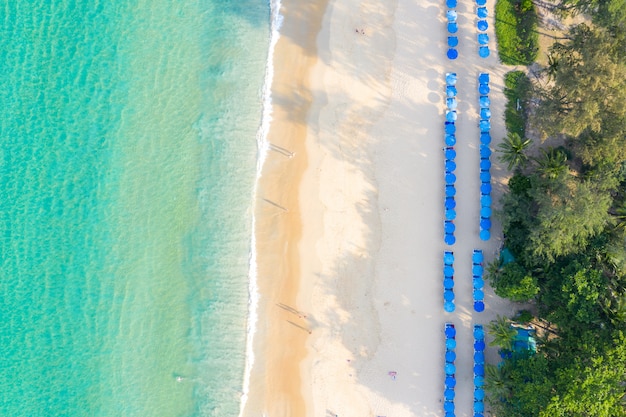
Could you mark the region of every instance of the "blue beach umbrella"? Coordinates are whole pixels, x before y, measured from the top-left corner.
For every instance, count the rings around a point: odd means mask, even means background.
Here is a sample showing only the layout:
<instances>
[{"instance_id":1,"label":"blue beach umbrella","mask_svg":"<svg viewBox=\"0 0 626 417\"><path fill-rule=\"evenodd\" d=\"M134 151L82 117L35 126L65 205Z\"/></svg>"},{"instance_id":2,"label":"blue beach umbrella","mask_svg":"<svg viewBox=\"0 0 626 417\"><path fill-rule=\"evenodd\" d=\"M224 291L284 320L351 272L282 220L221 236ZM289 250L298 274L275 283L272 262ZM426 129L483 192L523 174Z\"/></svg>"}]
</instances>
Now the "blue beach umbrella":
<instances>
[{"instance_id":1,"label":"blue beach umbrella","mask_svg":"<svg viewBox=\"0 0 626 417\"><path fill-rule=\"evenodd\" d=\"M474 392L474 399L477 400L482 401L485 397L485 393L483 389L476 389Z\"/></svg>"},{"instance_id":2,"label":"blue beach umbrella","mask_svg":"<svg viewBox=\"0 0 626 417\"><path fill-rule=\"evenodd\" d=\"M488 0L476 0L476 4L479 6L483 6L486 5L486 1Z\"/></svg>"},{"instance_id":3,"label":"blue beach umbrella","mask_svg":"<svg viewBox=\"0 0 626 417\"><path fill-rule=\"evenodd\" d=\"M447 98L446 101L446 106L450 109L456 109L458 104L456 98ZM452 133L454 133L453 131Z\"/></svg>"},{"instance_id":4,"label":"blue beach umbrella","mask_svg":"<svg viewBox=\"0 0 626 417\"><path fill-rule=\"evenodd\" d=\"M456 217L456 212L454 209L450 209L445 211L445 216L446 220L454 220Z\"/></svg>"},{"instance_id":5,"label":"blue beach umbrella","mask_svg":"<svg viewBox=\"0 0 626 417\"><path fill-rule=\"evenodd\" d=\"M479 236L481 240L486 241L490 239L490 234L489 230L484 229L480 231Z\"/></svg>"},{"instance_id":6,"label":"blue beach umbrella","mask_svg":"<svg viewBox=\"0 0 626 417\"><path fill-rule=\"evenodd\" d=\"M447 134L445 137L445 144L448 146L454 146L456 143L456 138L454 134Z\"/></svg>"},{"instance_id":7,"label":"blue beach umbrella","mask_svg":"<svg viewBox=\"0 0 626 417\"><path fill-rule=\"evenodd\" d=\"M485 7L478 7L476 13L479 18L483 19L487 18L488 14L487 8Z\"/></svg>"},{"instance_id":8,"label":"blue beach umbrella","mask_svg":"<svg viewBox=\"0 0 626 417\"><path fill-rule=\"evenodd\" d=\"M446 84L449 85L455 85L457 81L457 74L455 73L447 73L446 76Z\"/></svg>"},{"instance_id":9,"label":"blue beach umbrella","mask_svg":"<svg viewBox=\"0 0 626 417\"><path fill-rule=\"evenodd\" d=\"M474 278L473 281L473 288L476 289L482 289L484 286L484 279L480 278Z\"/></svg>"},{"instance_id":10,"label":"blue beach umbrella","mask_svg":"<svg viewBox=\"0 0 626 417\"><path fill-rule=\"evenodd\" d=\"M457 94L457 90L455 86L446 86L446 93L447 97L455 97ZM449 37L448 39L448 43L450 43L450 39L455 38L457 37ZM452 46L451 44L450 46Z\"/></svg>"},{"instance_id":11,"label":"blue beach umbrella","mask_svg":"<svg viewBox=\"0 0 626 417\"><path fill-rule=\"evenodd\" d=\"M451 173L447 173L445 176L445 180L446 184L450 185L455 183L456 179L456 178L455 174Z\"/></svg>"},{"instance_id":12,"label":"blue beach umbrella","mask_svg":"<svg viewBox=\"0 0 626 417\"><path fill-rule=\"evenodd\" d=\"M489 46L480 46L479 49L479 56L482 58L486 58L490 55L490 51L488 47Z\"/></svg>"},{"instance_id":13,"label":"blue beach umbrella","mask_svg":"<svg viewBox=\"0 0 626 417\"><path fill-rule=\"evenodd\" d=\"M484 376L485 374L485 372L484 365L476 364L473 369L475 375Z\"/></svg>"},{"instance_id":14,"label":"blue beach umbrella","mask_svg":"<svg viewBox=\"0 0 626 417\"><path fill-rule=\"evenodd\" d=\"M491 142L491 137L490 133L486 132L481 132L480 140L481 144L485 145L489 145Z\"/></svg>"},{"instance_id":15,"label":"blue beach umbrella","mask_svg":"<svg viewBox=\"0 0 626 417\"><path fill-rule=\"evenodd\" d=\"M445 199L445 208L448 209L454 209L456 206L456 202L454 198L455 197L449 197Z\"/></svg>"},{"instance_id":16,"label":"blue beach umbrella","mask_svg":"<svg viewBox=\"0 0 626 417\"><path fill-rule=\"evenodd\" d=\"M445 234L444 237L444 242L448 245L454 245L456 241L454 234Z\"/></svg>"},{"instance_id":17,"label":"blue beach umbrella","mask_svg":"<svg viewBox=\"0 0 626 417\"><path fill-rule=\"evenodd\" d=\"M477 36L478 43L481 45L487 45L489 41L489 35L485 33L479 33ZM487 84L482 84L485 85ZM484 94L486 94L485 92Z\"/></svg>"},{"instance_id":18,"label":"blue beach umbrella","mask_svg":"<svg viewBox=\"0 0 626 417\"><path fill-rule=\"evenodd\" d=\"M457 0L447 0L446 2L446 6L451 9L457 7Z\"/></svg>"},{"instance_id":19,"label":"blue beach umbrella","mask_svg":"<svg viewBox=\"0 0 626 417\"><path fill-rule=\"evenodd\" d=\"M480 73L479 76L478 81L479 79L479 84L489 84L490 80L490 77L488 73Z\"/></svg>"},{"instance_id":20,"label":"blue beach umbrella","mask_svg":"<svg viewBox=\"0 0 626 417\"><path fill-rule=\"evenodd\" d=\"M456 357L456 353L453 351L450 350L445 352L445 358L446 362L452 363L455 361Z\"/></svg>"},{"instance_id":21,"label":"blue beach umbrella","mask_svg":"<svg viewBox=\"0 0 626 417\"><path fill-rule=\"evenodd\" d=\"M445 401L443 407L445 412L452 412L456 409L455 408L454 402L450 401Z\"/></svg>"},{"instance_id":22,"label":"blue beach umbrella","mask_svg":"<svg viewBox=\"0 0 626 417\"><path fill-rule=\"evenodd\" d=\"M490 207L481 207L480 214L480 216L484 218L488 218L491 217L492 213L492 211Z\"/></svg>"},{"instance_id":23,"label":"blue beach umbrella","mask_svg":"<svg viewBox=\"0 0 626 417\"><path fill-rule=\"evenodd\" d=\"M454 185L446 185L445 190L446 197L452 197L456 195L456 187L455 189Z\"/></svg>"},{"instance_id":24,"label":"blue beach umbrella","mask_svg":"<svg viewBox=\"0 0 626 417\"><path fill-rule=\"evenodd\" d=\"M454 327L450 326L446 326L444 332L446 338L451 339L455 337L456 335L456 330Z\"/></svg>"},{"instance_id":25,"label":"blue beach umbrella","mask_svg":"<svg viewBox=\"0 0 626 417\"><path fill-rule=\"evenodd\" d=\"M453 266L449 265L444 265L443 271L444 277L452 278L454 275L454 270Z\"/></svg>"},{"instance_id":26,"label":"blue beach umbrella","mask_svg":"<svg viewBox=\"0 0 626 417\"><path fill-rule=\"evenodd\" d=\"M457 12L454 10L447 10L446 15L448 22L452 23L457 21Z\"/></svg>"},{"instance_id":27,"label":"blue beach umbrella","mask_svg":"<svg viewBox=\"0 0 626 417\"><path fill-rule=\"evenodd\" d=\"M475 301L474 304L474 309L476 312L480 312L484 311L485 307L484 302L482 301Z\"/></svg>"},{"instance_id":28,"label":"blue beach umbrella","mask_svg":"<svg viewBox=\"0 0 626 417\"><path fill-rule=\"evenodd\" d=\"M447 56L450 60L455 60L457 57L458 59L458 50L454 48L449 48L446 54Z\"/></svg>"},{"instance_id":29,"label":"blue beach umbrella","mask_svg":"<svg viewBox=\"0 0 626 417\"><path fill-rule=\"evenodd\" d=\"M480 84L479 87L479 94L482 95L488 95L490 91L488 84Z\"/></svg>"},{"instance_id":30,"label":"blue beach umbrella","mask_svg":"<svg viewBox=\"0 0 626 417\"><path fill-rule=\"evenodd\" d=\"M446 147L444 154L446 159L450 160L454 160L457 154L454 148L450 147L448 147L447 149Z\"/></svg>"},{"instance_id":31,"label":"blue beach umbrella","mask_svg":"<svg viewBox=\"0 0 626 417\"><path fill-rule=\"evenodd\" d=\"M489 183L481 183L481 188L480 186L481 194L483 195L487 195L491 193L492 189L491 184ZM482 166L482 161L481 164Z\"/></svg>"},{"instance_id":32,"label":"blue beach umbrella","mask_svg":"<svg viewBox=\"0 0 626 417\"><path fill-rule=\"evenodd\" d=\"M450 22L452 23L448 23L447 28L449 33L453 34L457 32L458 31L458 27L456 22Z\"/></svg>"},{"instance_id":33,"label":"blue beach umbrella","mask_svg":"<svg viewBox=\"0 0 626 417\"><path fill-rule=\"evenodd\" d=\"M481 206L486 207L487 207L491 206L492 200L491 196L487 195L482 195L480 201L481 199Z\"/></svg>"},{"instance_id":34,"label":"blue beach umbrella","mask_svg":"<svg viewBox=\"0 0 626 417\"><path fill-rule=\"evenodd\" d=\"M452 278L446 277L443 282L443 284L444 290L453 289L454 287L454 281Z\"/></svg>"},{"instance_id":35,"label":"blue beach umbrella","mask_svg":"<svg viewBox=\"0 0 626 417\"><path fill-rule=\"evenodd\" d=\"M480 221L480 228L487 230L491 229L492 224L490 219L488 218L482 218Z\"/></svg>"},{"instance_id":36,"label":"blue beach umbrella","mask_svg":"<svg viewBox=\"0 0 626 417\"><path fill-rule=\"evenodd\" d=\"M485 416L481 413L475 412L473 416L474 417L483 417ZM446 417L448 417L447 415Z\"/></svg>"},{"instance_id":37,"label":"blue beach umbrella","mask_svg":"<svg viewBox=\"0 0 626 417\"><path fill-rule=\"evenodd\" d=\"M478 340L483 340L485 335L483 327L481 326L476 325L473 330L473 337Z\"/></svg>"},{"instance_id":38,"label":"blue beach umbrella","mask_svg":"<svg viewBox=\"0 0 626 417\"><path fill-rule=\"evenodd\" d=\"M479 150L481 159L482 158L488 158L491 156L492 152L489 146L487 145L481 144Z\"/></svg>"},{"instance_id":39,"label":"blue beach umbrella","mask_svg":"<svg viewBox=\"0 0 626 417\"><path fill-rule=\"evenodd\" d=\"M445 386L450 388L454 388L456 385L456 380L454 376L448 375L450 376L446 376L445 381Z\"/></svg>"},{"instance_id":40,"label":"blue beach umbrella","mask_svg":"<svg viewBox=\"0 0 626 417\"><path fill-rule=\"evenodd\" d=\"M481 250L475 250L472 255L472 262L475 264L479 264L483 262L484 258L483 254Z\"/></svg>"},{"instance_id":41,"label":"blue beach umbrella","mask_svg":"<svg viewBox=\"0 0 626 417\"><path fill-rule=\"evenodd\" d=\"M487 95L483 95L479 97L479 106L482 108L489 108L490 106L490 100L488 96Z\"/></svg>"},{"instance_id":42,"label":"blue beach umbrella","mask_svg":"<svg viewBox=\"0 0 626 417\"><path fill-rule=\"evenodd\" d=\"M476 387L480 387L484 386L484 377L479 376L475 376L474 379L474 384Z\"/></svg>"},{"instance_id":43,"label":"blue beach umbrella","mask_svg":"<svg viewBox=\"0 0 626 417\"><path fill-rule=\"evenodd\" d=\"M446 220L444 223L444 232L447 233L454 233L455 229L455 225L453 222Z\"/></svg>"},{"instance_id":44,"label":"blue beach umbrella","mask_svg":"<svg viewBox=\"0 0 626 417\"><path fill-rule=\"evenodd\" d=\"M456 48L458 45L459 41L457 36L449 36L447 39L448 47L452 48ZM455 93L453 96L457 95L456 94L456 90Z\"/></svg>"},{"instance_id":45,"label":"blue beach umbrella","mask_svg":"<svg viewBox=\"0 0 626 417\"><path fill-rule=\"evenodd\" d=\"M445 126L445 133L448 134L453 134L456 132L456 128L454 124L455 123L447 122L446 122L444 126ZM453 99L449 99L447 100L451 100Z\"/></svg>"},{"instance_id":46,"label":"blue beach umbrella","mask_svg":"<svg viewBox=\"0 0 626 417\"><path fill-rule=\"evenodd\" d=\"M444 311L450 313L451 313L455 311L455 304L452 302L444 302Z\"/></svg>"},{"instance_id":47,"label":"blue beach umbrella","mask_svg":"<svg viewBox=\"0 0 626 417\"><path fill-rule=\"evenodd\" d=\"M489 171L481 171L480 174L480 179L482 183L487 182L489 182L491 178L491 175Z\"/></svg>"},{"instance_id":48,"label":"blue beach umbrella","mask_svg":"<svg viewBox=\"0 0 626 417\"><path fill-rule=\"evenodd\" d=\"M455 413L453 412L446 412L444 416L445 417L456 417ZM474 417L476 417L475 415Z\"/></svg>"},{"instance_id":49,"label":"blue beach umbrella","mask_svg":"<svg viewBox=\"0 0 626 417\"><path fill-rule=\"evenodd\" d=\"M474 344L474 350L477 351L482 351L484 350L486 345L485 344L484 340L476 340Z\"/></svg>"},{"instance_id":50,"label":"blue beach umbrella","mask_svg":"<svg viewBox=\"0 0 626 417\"><path fill-rule=\"evenodd\" d=\"M454 261L454 256L453 252L447 251L445 252L444 253L444 258L443 256L444 264L447 265L452 265Z\"/></svg>"},{"instance_id":51,"label":"blue beach umbrella","mask_svg":"<svg viewBox=\"0 0 626 417\"><path fill-rule=\"evenodd\" d=\"M475 289L473 292L473 297L474 301L484 301L484 293L483 291L479 289Z\"/></svg>"},{"instance_id":52,"label":"blue beach umbrella","mask_svg":"<svg viewBox=\"0 0 626 417\"><path fill-rule=\"evenodd\" d=\"M488 109L490 108L482 108L480 111L480 118L483 119L490 119L491 117L491 111Z\"/></svg>"},{"instance_id":53,"label":"blue beach umbrella","mask_svg":"<svg viewBox=\"0 0 626 417\"><path fill-rule=\"evenodd\" d=\"M486 31L488 28L488 24L486 20L479 20L477 23L477 29L480 31Z\"/></svg>"},{"instance_id":54,"label":"blue beach umbrella","mask_svg":"<svg viewBox=\"0 0 626 417\"><path fill-rule=\"evenodd\" d=\"M455 374L456 368L454 364L450 363L446 363L445 366L445 371L446 375L451 375Z\"/></svg>"},{"instance_id":55,"label":"blue beach umbrella","mask_svg":"<svg viewBox=\"0 0 626 417\"><path fill-rule=\"evenodd\" d=\"M490 125L490 121L488 120L480 120L479 123L479 125L481 132L489 132L491 127Z\"/></svg>"},{"instance_id":56,"label":"blue beach umbrella","mask_svg":"<svg viewBox=\"0 0 626 417\"><path fill-rule=\"evenodd\" d=\"M479 264L475 264L474 266L473 264L472 271L473 275L480 276L483 274L483 267Z\"/></svg>"},{"instance_id":57,"label":"blue beach umbrella","mask_svg":"<svg viewBox=\"0 0 626 417\"><path fill-rule=\"evenodd\" d=\"M447 111L446 114L446 121L451 122L452 122L456 121L457 117L457 115L456 111Z\"/></svg>"},{"instance_id":58,"label":"blue beach umbrella","mask_svg":"<svg viewBox=\"0 0 626 417\"><path fill-rule=\"evenodd\" d=\"M455 396L455 391L452 389L446 389L444 392L444 396L445 400L451 401L454 400Z\"/></svg>"},{"instance_id":59,"label":"blue beach umbrella","mask_svg":"<svg viewBox=\"0 0 626 417\"><path fill-rule=\"evenodd\" d=\"M446 339L445 345L446 343L446 349L455 349L456 347L456 340L454 339Z\"/></svg>"},{"instance_id":60,"label":"blue beach umbrella","mask_svg":"<svg viewBox=\"0 0 626 417\"><path fill-rule=\"evenodd\" d=\"M455 293L451 290L444 290L444 300L447 301L453 301L455 297L454 294Z\"/></svg>"},{"instance_id":61,"label":"blue beach umbrella","mask_svg":"<svg viewBox=\"0 0 626 417\"><path fill-rule=\"evenodd\" d=\"M447 160L445 163L445 169L447 172L451 172L455 170L457 166L456 167L456 163L452 160Z\"/></svg>"},{"instance_id":62,"label":"blue beach umbrella","mask_svg":"<svg viewBox=\"0 0 626 417\"><path fill-rule=\"evenodd\" d=\"M473 409L474 407L474 412L481 413L484 411L484 402L482 401L475 401L474 404Z\"/></svg>"},{"instance_id":63,"label":"blue beach umbrella","mask_svg":"<svg viewBox=\"0 0 626 417\"><path fill-rule=\"evenodd\" d=\"M483 170L487 170L491 168L491 163L489 159L487 159L481 158L480 165L480 169Z\"/></svg>"}]
</instances>

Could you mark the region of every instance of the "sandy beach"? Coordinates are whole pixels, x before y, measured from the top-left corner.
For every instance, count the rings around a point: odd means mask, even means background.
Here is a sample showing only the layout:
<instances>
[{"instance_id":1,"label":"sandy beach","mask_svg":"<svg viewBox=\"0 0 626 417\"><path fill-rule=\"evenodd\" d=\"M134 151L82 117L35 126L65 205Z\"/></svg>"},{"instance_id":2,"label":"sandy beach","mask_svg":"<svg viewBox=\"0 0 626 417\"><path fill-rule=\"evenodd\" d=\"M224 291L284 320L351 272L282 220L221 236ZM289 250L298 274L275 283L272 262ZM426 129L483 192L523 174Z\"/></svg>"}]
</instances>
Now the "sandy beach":
<instances>
[{"instance_id":1,"label":"sandy beach","mask_svg":"<svg viewBox=\"0 0 626 417\"><path fill-rule=\"evenodd\" d=\"M453 322L458 330L456 416L472 415L472 324L486 324L498 314L510 314L514 308L487 291L486 312L472 312L471 250L482 249L490 263L501 243L499 225L495 223L490 242L478 238L479 200L479 146L477 73L491 73L492 150L505 134L503 119L504 102L502 77L507 70L497 62L493 29L493 0L488 0L491 57L478 58L473 2L459 2L459 59L450 62L445 56L445 7L442 2L397 0L382 3L372 0L329 0L310 2L283 1L284 23L274 57L273 118L268 138L271 145L261 181L256 209L260 304L258 330L254 340L255 359L244 416L298 417L363 416L442 416L444 322ZM443 243L443 137L445 72L458 73L457 168L457 243L450 248ZM455 251L456 312L445 313L442 306L442 251ZM493 157L494 201L498 200L506 173ZM487 356L495 362L495 352L489 351Z\"/></svg>"}]
</instances>

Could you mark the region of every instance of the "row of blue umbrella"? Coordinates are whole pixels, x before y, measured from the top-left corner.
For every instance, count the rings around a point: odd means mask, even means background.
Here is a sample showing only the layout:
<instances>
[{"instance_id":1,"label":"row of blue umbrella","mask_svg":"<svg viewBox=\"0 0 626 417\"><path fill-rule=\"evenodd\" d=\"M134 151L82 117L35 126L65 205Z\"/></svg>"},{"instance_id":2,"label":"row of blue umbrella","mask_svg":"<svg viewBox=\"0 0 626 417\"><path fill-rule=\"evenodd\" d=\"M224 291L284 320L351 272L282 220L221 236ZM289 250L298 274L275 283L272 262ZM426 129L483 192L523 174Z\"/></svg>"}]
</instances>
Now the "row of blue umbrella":
<instances>
[{"instance_id":1,"label":"row of blue umbrella","mask_svg":"<svg viewBox=\"0 0 626 417\"><path fill-rule=\"evenodd\" d=\"M451 60L455 60L458 56L458 52L457 48L458 44L458 37L455 35L458 31L457 17L457 13L456 9L457 1L455 0L447 0L446 3L448 9L446 13L447 25L447 30L449 34L448 39L448 47L446 55Z\"/></svg>"},{"instance_id":2,"label":"row of blue umbrella","mask_svg":"<svg viewBox=\"0 0 626 417\"><path fill-rule=\"evenodd\" d=\"M455 308L455 304L454 283L454 253L451 251L444 251L443 262L443 292L444 310L449 313L454 312Z\"/></svg>"},{"instance_id":3,"label":"row of blue umbrella","mask_svg":"<svg viewBox=\"0 0 626 417\"><path fill-rule=\"evenodd\" d=\"M483 326L479 324L475 324L473 329L474 341L474 403L473 407L474 417L483 417L485 393L484 389L485 377L484 350L485 350L485 335Z\"/></svg>"},{"instance_id":4,"label":"row of blue umbrella","mask_svg":"<svg viewBox=\"0 0 626 417\"><path fill-rule=\"evenodd\" d=\"M456 199L455 201L456 190L455 186L456 178L455 172L456 168L456 153L454 146L456 143L456 125L457 113L456 111L457 103L456 99L457 91L456 87L457 77L456 73L446 73L446 118L444 124L445 137L444 160L445 195L444 204L445 213L444 228L444 242L448 245L453 245L456 241L454 220L456 217Z\"/></svg>"},{"instance_id":5,"label":"row of blue umbrella","mask_svg":"<svg viewBox=\"0 0 626 417\"><path fill-rule=\"evenodd\" d=\"M453 323L445 323L444 331L446 343L445 361L444 370L446 375L444 385L444 401L443 406L445 414L445 417L454 417L455 405L454 401L455 397L456 375L456 368L455 363L456 355L455 351L456 345L456 330Z\"/></svg>"},{"instance_id":6,"label":"row of blue umbrella","mask_svg":"<svg viewBox=\"0 0 626 417\"><path fill-rule=\"evenodd\" d=\"M491 218L492 213L491 206L491 193L492 189L491 180L491 164L490 157L492 153L490 147L491 139L491 135L490 131L491 127L490 121L491 117L489 93L490 91L489 82L490 78L488 73L480 73L478 77L479 104L480 114L479 124L480 132L480 145L479 149L480 155L480 192L481 200L480 221L479 225L480 233L480 238L485 241L490 239L490 230L492 225Z\"/></svg>"},{"instance_id":7,"label":"row of blue umbrella","mask_svg":"<svg viewBox=\"0 0 626 417\"><path fill-rule=\"evenodd\" d=\"M480 312L484 311L485 307L484 302L484 298L483 259L483 254L482 250L474 249L472 256L472 265L473 287L473 307L476 312Z\"/></svg>"},{"instance_id":8,"label":"row of blue umbrella","mask_svg":"<svg viewBox=\"0 0 626 417\"><path fill-rule=\"evenodd\" d=\"M483 1L478 2L477 0L476 14L478 18L477 24L477 28L479 32L477 38L479 46L478 53L481 58L487 58L490 54L489 45L488 47L489 40L489 36L485 33L488 27L488 24L486 19L488 15L487 9L485 5L487 1L483 2Z\"/></svg>"}]
</instances>

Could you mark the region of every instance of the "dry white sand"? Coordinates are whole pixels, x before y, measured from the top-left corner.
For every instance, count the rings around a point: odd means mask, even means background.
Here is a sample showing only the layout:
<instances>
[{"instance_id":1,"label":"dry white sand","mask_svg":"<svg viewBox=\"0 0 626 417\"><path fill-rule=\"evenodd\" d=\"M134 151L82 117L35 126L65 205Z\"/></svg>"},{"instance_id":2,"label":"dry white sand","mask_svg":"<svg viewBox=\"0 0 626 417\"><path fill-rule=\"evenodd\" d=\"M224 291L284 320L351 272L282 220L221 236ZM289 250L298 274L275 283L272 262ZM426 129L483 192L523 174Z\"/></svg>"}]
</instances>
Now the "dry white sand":
<instances>
[{"instance_id":1,"label":"dry white sand","mask_svg":"<svg viewBox=\"0 0 626 417\"><path fill-rule=\"evenodd\" d=\"M308 118L307 150L308 164L300 188L300 206L303 229L299 246L301 278L297 307L306 312L314 333L308 338L309 355L301 365L302 393L307 403L307 416L323 417L334 416L442 416L444 323L451 320L458 328L456 416L471 416L473 396L471 325L488 322L497 314L510 314L513 308L487 291L486 312L477 314L472 310L471 250L482 249L490 262L501 242L499 225L495 222L491 240L483 243L478 236L479 210L479 147L477 73L491 73L492 130L492 150L505 134L503 119L504 103L502 75L507 71L496 59L493 26L494 0L488 2L492 56L487 59L478 58L474 2L458 1L460 56L455 62L446 59L445 1L424 0L330 0L317 41L318 60L311 73L312 103ZM442 308L442 253L449 248L443 242L443 126L446 71L458 73L457 170L457 243L450 249L455 252L456 312L448 315ZM498 200L503 186L498 184L506 174L493 156L494 202ZM398 372L394 381L387 372ZM493 351L487 357L495 360Z\"/></svg>"}]
</instances>

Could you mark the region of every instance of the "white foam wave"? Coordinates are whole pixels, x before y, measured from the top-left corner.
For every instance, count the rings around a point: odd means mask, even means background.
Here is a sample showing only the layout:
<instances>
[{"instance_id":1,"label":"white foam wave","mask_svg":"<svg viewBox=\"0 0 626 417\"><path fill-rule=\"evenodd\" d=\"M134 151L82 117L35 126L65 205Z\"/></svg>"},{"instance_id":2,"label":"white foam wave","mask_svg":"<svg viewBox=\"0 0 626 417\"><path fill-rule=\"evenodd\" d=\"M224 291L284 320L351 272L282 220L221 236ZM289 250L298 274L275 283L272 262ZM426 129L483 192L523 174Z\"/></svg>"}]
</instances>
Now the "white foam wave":
<instances>
[{"instance_id":1,"label":"white foam wave","mask_svg":"<svg viewBox=\"0 0 626 417\"><path fill-rule=\"evenodd\" d=\"M273 56L276 44L280 36L280 29L284 17L280 14L281 0L270 0L270 41L263 88L261 93L263 106L262 120L256 135L258 153L256 178L253 190L254 201L252 213L252 227L251 247L249 259L249 290L245 369L239 416L242 416L247 402L249 393L251 372L254 362L254 338L258 317L258 306L259 298L258 285L256 235L256 204L259 181L269 148L267 137L272 118L272 96L271 92L274 74Z\"/></svg>"}]
</instances>

